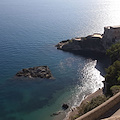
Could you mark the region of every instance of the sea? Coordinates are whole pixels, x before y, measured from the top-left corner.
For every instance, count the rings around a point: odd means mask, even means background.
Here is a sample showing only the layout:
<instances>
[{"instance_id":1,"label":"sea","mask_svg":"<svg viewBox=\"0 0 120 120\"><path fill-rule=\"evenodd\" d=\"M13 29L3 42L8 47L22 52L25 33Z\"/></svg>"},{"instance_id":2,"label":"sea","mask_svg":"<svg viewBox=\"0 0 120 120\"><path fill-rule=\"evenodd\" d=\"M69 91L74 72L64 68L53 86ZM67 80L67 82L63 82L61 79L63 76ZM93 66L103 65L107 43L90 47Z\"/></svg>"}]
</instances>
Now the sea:
<instances>
[{"instance_id":1,"label":"sea","mask_svg":"<svg viewBox=\"0 0 120 120\"><path fill-rule=\"evenodd\" d=\"M108 65L109 61L108 57L102 55L96 54L82 54L81 52L73 53L57 50L55 46L60 41L77 37L83 37L95 33L104 33L104 26L115 25L120 25L120 15L119 17L120 9L120 0L0 0L0 120L63 120L67 114L69 110L65 111L61 108L62 104L68 104L69 108L78 106L85 97L90 94L103 87L103 82L105 73L105 69ZM27 78L17 78L15 75L17 72L24 68L39 66L43 66L46 65L50 68L51 72L55 79ZM60 111L61 113L59 117L53 116L54 113L58 113Z\"/></svg>"}]
</instances>

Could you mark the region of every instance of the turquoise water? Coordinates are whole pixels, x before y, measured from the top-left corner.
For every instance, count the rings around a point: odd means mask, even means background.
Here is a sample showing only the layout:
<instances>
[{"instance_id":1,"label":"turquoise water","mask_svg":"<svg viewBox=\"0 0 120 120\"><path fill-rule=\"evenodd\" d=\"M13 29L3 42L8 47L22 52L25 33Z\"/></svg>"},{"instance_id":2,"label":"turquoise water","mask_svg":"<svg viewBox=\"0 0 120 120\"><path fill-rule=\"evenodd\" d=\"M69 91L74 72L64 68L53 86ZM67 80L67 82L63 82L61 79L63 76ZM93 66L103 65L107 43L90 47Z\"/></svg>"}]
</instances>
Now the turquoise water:
<instances>
[{"instance_id":1,"label":"turquoise water","mask_svg":"<svg viewBox=\"0 0 120 120\"><path fill-rule=\"evenodd\" d=\"M70 38L78 36L84 36L98 32L103 33L103 27L110 25L119 25L119 17L120 7L119 9L120 2L117 0L111 1L113 0L63 0L19 0L0 0L0 109L0 120L51 120L55 118L49 116L54 112L61 110L61 106L63 103L67 103L71 106L77 106L83 98L84 96L89 94L94 91L103 86L101 81L105 79L99 74L105 75L104 69L107 65L105 58L100 56L96 57L89 57L92 55L82 56L78 53L74 54L57 50L54 46L60 41ZM15 77L16 73L23 68L38 66L42 65L48 65L52 73L56 80L28 79L23 78L19 79Z\"/></svg>"}]
</instances>

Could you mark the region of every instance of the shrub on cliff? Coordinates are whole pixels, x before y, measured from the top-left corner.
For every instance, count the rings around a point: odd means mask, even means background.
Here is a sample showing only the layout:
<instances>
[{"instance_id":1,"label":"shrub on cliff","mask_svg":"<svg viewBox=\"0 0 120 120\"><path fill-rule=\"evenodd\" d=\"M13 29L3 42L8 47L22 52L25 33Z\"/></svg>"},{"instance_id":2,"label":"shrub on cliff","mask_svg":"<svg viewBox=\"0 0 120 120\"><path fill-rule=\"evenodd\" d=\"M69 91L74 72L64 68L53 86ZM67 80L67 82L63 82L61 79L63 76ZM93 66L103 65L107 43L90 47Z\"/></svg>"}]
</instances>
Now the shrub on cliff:
<instances>
[{"instance_id":1,"label":"shrub on cliff","mask_svg":"<svg viewBox=\"0 0 120 120\"><path fill-rule=\"evenodd\" d=\"M99 96L97 97L92 99L90 103L89 101L88 105L87 103L84 110L84 113L86 113L91 110L95 108L107 100L108 99L104 96Z\"/></svg>"},{"instance_id":2,"label":"shrub on cliff","mask_svg":"<svg viewBox=\"0 0 120 120\"><path fill-rule=\"evenodd\" d=\"M105 82L106 80L107 85L106 94L113 95L114 95L113 91L112 93L113 89L111 91L111 87L115 85L120 85L120 61L116 60L118 61L116 61L110 66L106 69Z\"/></svg>"},{"instance_id":3,"label":"shrub on cliff","mask_svg":"<svg viewBox=\"0 0 120 120\"><path fill-rule=\"evenodd\" d=\"M113 65L109 66L106 70L106 74L105 78L106 82L110 84L111 85L113 85L120 84L120 60L119 62L118 60L114 62Z\"/></svg>"},{"instance_id":4,"label":"shrub on cliff","mask_svg":"<svg viewBox=\"0 0 120 120\"><path fill-rule=\"evenodd\" d=\"M120 85L115 85L114 87L113 85L110 89L113 95L118 94L116 93L120 92Z\"/></svg>"},{"instance_id":5,"label":"shrub on cliff","mask_svg":"<svg viewBox=\"0 0 120 120\"><path fill-rule=\"evenodd\" d=\"M106 96L102 95L103 96L98 96L95 98L94 98L89 102L81 104L80 108L78 108L79 112L80 113L76 115L72 118L70 119L74 120L80 116L86 113L95 108L104 102L108 99Z\"/></svg>"},{"instance_id":6,"label":"shrub on cliff","mask_svg":"<svg viewBox=\"0 0 120 120\"><path fill-rule=\"evenodd\" d=\"M106 53L108 54L106 55L109 55L112 63L116 61L116 60L120 60L120 43L117 43L113 45L109 48L111 49L107 49Z\"/></svg>"}]
</instances>

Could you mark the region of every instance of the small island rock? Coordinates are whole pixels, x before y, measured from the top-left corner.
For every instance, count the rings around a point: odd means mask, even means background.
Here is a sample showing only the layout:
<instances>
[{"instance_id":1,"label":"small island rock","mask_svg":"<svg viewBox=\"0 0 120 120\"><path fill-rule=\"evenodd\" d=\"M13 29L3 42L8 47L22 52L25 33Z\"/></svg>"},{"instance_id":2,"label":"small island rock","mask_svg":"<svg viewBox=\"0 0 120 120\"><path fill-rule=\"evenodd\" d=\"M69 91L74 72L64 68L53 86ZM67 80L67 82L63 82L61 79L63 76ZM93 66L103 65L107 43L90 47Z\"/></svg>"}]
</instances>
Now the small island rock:
<instances>
[{"instance_id":1,"label":"small island rock","mask_svg":"<svg viewBox=\"0 0 120 120\"><path fill-rule=\"evenodd\" d=\"M54 79L49 68L47 67L49 66L36 66L38 67L28 68L23 69L15 74L17 75L15 76L19 77L24 76L25 77L34 78L38 77L41 78Z\"/></svg>"}]
</instances>

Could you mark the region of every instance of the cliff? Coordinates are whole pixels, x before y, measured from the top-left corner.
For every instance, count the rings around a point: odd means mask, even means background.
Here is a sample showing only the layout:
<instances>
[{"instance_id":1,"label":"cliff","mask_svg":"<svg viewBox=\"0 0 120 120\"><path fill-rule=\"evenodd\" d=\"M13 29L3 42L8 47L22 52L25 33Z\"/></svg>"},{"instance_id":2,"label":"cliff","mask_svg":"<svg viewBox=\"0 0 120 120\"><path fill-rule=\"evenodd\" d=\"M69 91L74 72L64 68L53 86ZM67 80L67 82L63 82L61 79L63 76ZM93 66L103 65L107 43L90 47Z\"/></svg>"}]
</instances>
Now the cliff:
<instances>
[{"instance_id":1,"label":"cliff","mask_svg":"<svg viewBox=\"0 0 120 120\"><path fill-rule=\"evenodd\" d=\"M98 34L94 34L86 37L77 38L73 38L70 40L63 41L59 43L56 45L57 49L63 50L66 51L87 51L85 52L89 51L94 52L98 52L105 53L106 50L104 46L102 41L103 39L102 40L102 35Z\"/></svg>"},{"instance_id":2,"label":"cliff","mask_svg":"<svg viewBox=\"0 0 120 120\"><path fill-rule=\"evenodd\" d=\"M73 38L69 40L67 40L60 42L56 45L57 49L68 51L79 51L94 52L104 53L106 52L106 48L107 49L113 44L119 41L120 41L120 26L106 26L108 27L104 27L104 33L102 34L96 33L92 35L86 36L88 37L83 37Z\"/></svg>"}]
</instances>

